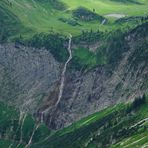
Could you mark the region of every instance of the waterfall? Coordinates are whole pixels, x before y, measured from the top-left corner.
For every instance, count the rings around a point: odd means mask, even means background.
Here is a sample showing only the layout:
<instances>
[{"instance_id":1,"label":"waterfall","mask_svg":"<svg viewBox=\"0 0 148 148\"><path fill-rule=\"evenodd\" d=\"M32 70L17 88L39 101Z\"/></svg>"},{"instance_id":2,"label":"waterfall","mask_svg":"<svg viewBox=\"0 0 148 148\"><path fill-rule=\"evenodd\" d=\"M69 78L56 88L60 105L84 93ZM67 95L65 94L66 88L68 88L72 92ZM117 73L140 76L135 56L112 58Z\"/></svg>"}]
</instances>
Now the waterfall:
<instances>
[{"instance_id":1,"label":"waterfall","mask_svg":"<svg viewBox=\"0 0 148 148\"><path fill-rule=\"evenodd\" d=\"M64 86L65 79L65 75L67 68L68 63L71 61L72 57L71 44L72 40L72 36L73 35L69 34L69 39L68 46L67 51L68 49L69 56L67 60L64 65L63 71L62 71L60 84L58 97L57 101L53 107L53 112L52 110L51 115L56 109L61 100L63 94ZM41 122L43 122L44 118L44 114L48 112L50 109L47 109L41 112ZM52 119L52 115L50 121L50 123Z\"/></svg>"},{"instance_id":2,"label":"waterfall","mask_svg":"<svg viewBox=\"0 0 148 148\"><path fill-rule=\"evenodd\" d=\"M26 113L22 112L20 112L20 113L19 126L21 123L21 126L20 131L21 129L20 133L21 132L20 136L20 140L17 146L16 147L16 148L19 147L22 142L23 138L23 128L26 117L27 116ZM22 124L21 122L22 119Z\"/></svg>"},{"instance_id":3,"label":"waterfall","mask_svg":"<svg viewBox=\"0 0 148 148\"><path fill-rule=\"evenodd\" d=\"M18 124L18 128L17 126L16 132L17 134L17 132L19 129L21 122L21 121L23 118L23 112L21 110L20 112ZM13 146L14 142L14 141L10 144L9 148L11 148ZM13 139L15 139L15 136L17 135L15 134Z\"/></svg>"},{"instance_id":4,"label":"waterfall","mask_svg":"<svg viewBox=\"0 0 148 148\"><path fill-rule=\"evenodd\" d=\"M26 148L27 148L31 145L33 137L36 131L39 127L41 125L37 124L34 129L28 143L25 147Z\"/></svg>"},{"instance_id":5,"label":"waterfall","mask_svg":"<svg viewBox=\"0 0 148 148\"><path fill-rule=\"evenodd\" d=\"M72 39L72 35L70 34L69 38L68 49L67 49L69 53L69 57L64 66L61 77L61 81L59 89L59 93L57 102L56 102L55 106L56 108L61 100L64 88L65 75L67 68L68 63L71 61L72 57L71 45Z\"/></svg>"}]
</instances>

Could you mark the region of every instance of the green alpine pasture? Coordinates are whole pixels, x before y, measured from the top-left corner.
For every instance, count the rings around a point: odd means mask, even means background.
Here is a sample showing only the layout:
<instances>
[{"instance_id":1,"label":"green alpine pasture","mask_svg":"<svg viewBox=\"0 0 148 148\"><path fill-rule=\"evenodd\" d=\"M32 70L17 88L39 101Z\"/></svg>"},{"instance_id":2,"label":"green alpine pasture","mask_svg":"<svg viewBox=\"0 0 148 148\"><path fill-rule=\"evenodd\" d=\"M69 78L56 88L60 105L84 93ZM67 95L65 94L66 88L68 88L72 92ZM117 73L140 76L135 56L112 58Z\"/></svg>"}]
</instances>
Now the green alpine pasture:
<instances>
[{"instance_id":1,"label":"green alpine pasture","mask_svg":"<svg viewBox=\"0 0 148 148\"><path fill-rule=\"evenodd\" d=\"M91 45L97 42L100 44L95 53L91 52L87 47L80 46L76 47L77 49L73 50L73 58L71 62L71 67L78 69L92 68L98 65L104 65L108 63L108 57L105 52L104 48L100 50L100 45L104 47L105 41L111 34L110 32L119 32L120 29L122 33L127 32L132 28L134 28L141 23L141 18L148 16L148 1L146 0L86 0L54 0L56 1L50 0L0 0L0 42L15 41L30 41L34 40L37 34L40 41L44 42L45 38L42 38L42 34L48 37L49 34L53 34L56 36L60 35L65 36L66 39L70 32L73 36L72 42L75 42L75 38L77 38L77 42L75 44L87 43ZM66 49L64 47L61 51L59 47L55 49L50 47L49 49L53 55L58 61L63 62L67 57ZM35 40L35 44L31 45L37 48L45 47L48 49L45 44L37 46L40 42ZM48 44L51 39L46 39ZM120 15L125 17L119 19ZM101 37L105 35L105 38ZM50 44L53 44L52 40Z\"/></svg>"},{"instance_id":2,"label":"green alpine pasture","mask_svg":"<svg viewBox=\"0 0 148 148\"><path fill-rule=\"evenodd\" d=\"M66 0L58 0L64 5L64 9L56 9L53 5L54 2L51 2L51 0L46 1L36 0L1 0L0 3L0 9L2 9L7 13L13 13L8 17L12 16L12 15L16 17L16 21L20 24L22 29L17 31L17 33L12 37L16 36L20 36L20 33L23 37L27 38L31 36L36 33L44 32L49 33L51 30L55 32L61 33L66 35L69 33L76 35L80 34L82 30L91 30L89 29L97 30L99 29L103 31L106 30L111 30L116 29L119 27L124 27L125 23L124 25L114 24L114 21L118 18L110 16L105 16L111 14L125 15L126 17L135 16L144 16L148 15L148 1L146 0L119 0L121 1L113 0L70 0L72 1ZM72 19L73 19L73 14L72 16L73 10L79 9L77 8L82 7L83 7L95 12L97 14L104 17L104 18L108 19L107 23L103 25L102 23L96 20L88 22L85 22L80 20L76 20L79 25L73 26L70 24ZM13 24L11 19L9 19L9 24L12 24L12 28L18 27L17 25ZM59 19L61 18L64 20L69 20L70 23L64 22ZM5 16L4 19L8 19ZM23 30L25 29L26 31Z\"/></svg>"}]
</instances>

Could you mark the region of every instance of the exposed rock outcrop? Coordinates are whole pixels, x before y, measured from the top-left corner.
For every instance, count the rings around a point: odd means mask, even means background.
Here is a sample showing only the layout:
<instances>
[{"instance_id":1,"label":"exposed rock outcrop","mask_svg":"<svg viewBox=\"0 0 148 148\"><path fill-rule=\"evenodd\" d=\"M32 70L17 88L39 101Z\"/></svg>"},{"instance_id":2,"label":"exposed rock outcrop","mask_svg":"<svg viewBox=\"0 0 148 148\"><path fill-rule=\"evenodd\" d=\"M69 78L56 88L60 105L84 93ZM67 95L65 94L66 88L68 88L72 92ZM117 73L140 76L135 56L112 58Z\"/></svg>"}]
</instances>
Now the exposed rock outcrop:
<instances>
[{"instance_id":1,"label":"exposed rock outcrop","mask_svg":"<svg viewBox=\"0 0 148 148\"><path fill-rule=\"evenodd\" d=\"M114 66L111 64L104 66L100 66L87 72L83 73L72 71L67 73L67 77L64 92L56 115L53 123L52 124L52 128L60 128L72 122L106 107L119 102L131 101L137 97L141 96L148 91L148 47L146 42L148 42L148 37L147 39L148 34L146 33L145 28L142 28L142 32L140 34L140 27L130 33L124 38L128 48L122 53L122 57ZM142 34L143 33L143 36L139 36Z\"/></svg>"},{"instance_id":2,"label":"exposed rock outcrop","mask_svg":"<svg viewBox=\"0 0 148 148\"><path fill-rule=\"evenodd\" d=\"M51 124L50 123L50 128L56 129L61 128L81 118L104 108L115 103L124 101L128 101L142 95L148 91L148 56L148 47L146 43L148 38L147 34L140 36L140 29L135 30L136 33L132 32L125 37L125 41L127 45L128 49L122 52L122 56L114 65L110 64L103 66L99 66L94 69L82 73L82 72L69 69L66 74L65 81L64 90ZM47 111L47 113L44 120L48 126L50 119L50 109L57 102L59 90L60 83L60 79L62 67L60 65L46 49L36 49L28 47L20 46L16 46L13 44L8 44L6 45L0 45L0 101L7 102L23 110L27 111L31 113L38 113L36 114L40 119L40 113L46 109L49 109L49 115ZM145 33L145 30L142 31Z\"/></svg>"},{"instance_id":3,"label":"exposed rock outcrop","mask_svg":"<svg viewBox=\"0 0 148 148\"><path fill-rule=\"evenodd\" d=\"M0 101L6 102L12 105L14 105L22 110L28 111L32 113L36 112L36 111L40 106L44 99L46 100L51 90L54 89L56 82L59 80L60 66L59 64L47 50L43 49L36 49L28 47L25 47L21 45L10 44L6 44L4 45L0 45Z\"/></svg>"}]
</instances>

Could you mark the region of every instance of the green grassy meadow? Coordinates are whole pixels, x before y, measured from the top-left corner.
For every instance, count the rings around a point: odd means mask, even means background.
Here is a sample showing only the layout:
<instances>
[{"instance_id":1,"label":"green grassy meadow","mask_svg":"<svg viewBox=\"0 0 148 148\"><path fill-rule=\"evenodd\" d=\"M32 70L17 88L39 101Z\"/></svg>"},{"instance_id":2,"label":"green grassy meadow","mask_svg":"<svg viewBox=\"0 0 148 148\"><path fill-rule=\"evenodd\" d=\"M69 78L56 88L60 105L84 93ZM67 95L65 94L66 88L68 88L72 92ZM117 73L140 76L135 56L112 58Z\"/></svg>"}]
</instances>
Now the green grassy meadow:
<instances>
[{"instance_id":1,"label":"green grassy meadow","mask_svg":"<svg viewBox=\"0 0 148 148\"><path fill-rule=\"evenodd\" d=\"M125 0L120 0L119 2L115 1L107 0L75 0L71 1L67 0L59 0L64 3L66 7L65 10L58 10L54 8L53 7L49 2L45 1L42 2L38 0L17 0L9 1L1 0L0 2L0 6L1 6L12 13L13 14L18 18L24 27L29 29L29 31L27 30L23 32L18 32L18 35L22 35L27 38L31 36L36 33L44 32L48 33L52 30L56 32L61 33L66 35L69 33L76 35L80 34L82 30L91 30L89 29L97 30L99 29L103 31L106 30L111 30L116 29L119 27L125 27L120 25L114 24L114 21L117 19L113 17L105 17L108 19L108 23L105 25L101 25L101 23L97 21L88 22L84 22L79 20L78 23L82 25L80 26L72 26L59 20L60 17L67 18L69 19L72 18L72 11L77 8L81 6L86 8L92 11L94 9L97 14L104 16L108 14L123 14L128 17L133 16L144 16L148 15L148 1L146 0L142 0L136 1L140 3L138 4L137 4L129 2L121 2Z\"/></svg>"}]
</instances>

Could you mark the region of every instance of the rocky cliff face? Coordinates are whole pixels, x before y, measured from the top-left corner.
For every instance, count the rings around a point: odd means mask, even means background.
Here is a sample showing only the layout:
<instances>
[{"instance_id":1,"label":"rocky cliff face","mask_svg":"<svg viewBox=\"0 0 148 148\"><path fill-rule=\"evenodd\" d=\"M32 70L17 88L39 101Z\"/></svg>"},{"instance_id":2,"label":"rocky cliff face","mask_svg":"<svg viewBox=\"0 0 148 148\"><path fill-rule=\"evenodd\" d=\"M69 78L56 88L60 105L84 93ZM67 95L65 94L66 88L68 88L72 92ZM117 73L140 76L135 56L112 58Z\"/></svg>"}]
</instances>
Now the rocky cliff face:
<instances>
[{"instance_id":1,"label":"rocky cliff face","mask_svg":"<svg viewBox=\"0 0 148 148\"><path fill-rule=\"evenodd\" d=\"M6 102L10 104L14 105L22 110L28 111L32 113L36 112L37 108L39 108L40 104L41 104L42 100L46 99L51 90L54 88L55 82L57 82L59 78L60 66L58 62L56 62L52 55L47 51L44 49L36 49L22 46L13 44L9 44L5 45L0 45L0 101Z\"/></svg>"},{"instance_id":2,"label":"rocky cliff face","mask_svg":"<svg viewBox=\"0 0 148 148\"><path fill-rule=\"evenodd\" d=\"M60 102L56 111L54 111L52 120L49 125L49 123L51 116L50 111L44 116L44 120L50 128L57 129L67 125L85 116L94 112L102 109L110 105L123 101L127 101L134 98L144 94L146 92L148 92L148 63L147 59L148 51L146 42L148 38L147 34L139 37L139 33L130 33L132 34L125 36L125 41L129 48L122 52L122 57L113 67L112 64L104 66L99 66L96 68L86 72L82 72L69 69L66 74L64 91ZM17 47L13 44L8 44L6 45L1 45L0 48L0 101L8 102L18 107L23 110L33 113L37 113L36 115L40 118L40 113L46 109L52 109L57 99L59 91L59 83L62 67L52 56L47 50L43 49L35 49L27 47L21 46L17 46Z\"/></svg>"},{"instance_id":3,"label":"rocky cliff face","mask_svg":"<svg viewBox=\"0 0 148 148\"><path fill-rule=\"evenodd\" d=\"M60 128L68 124L85 116L94 112L102 109L110 105L120 102L130 101L142 95L148 91L148 46L147 42L148 40L148 36L146 28L140 28L140 27L126 35L124 41L127 45L125 50L122 53L121 59L118 60L114 65L110 64L105 66L100 66L94 69L84 73L72 71L67 73L67 77L66 82L64 93L60 103L59 108L54 116L54 119L51 125L52 128Z\"/></svg>"}]
</instances>

